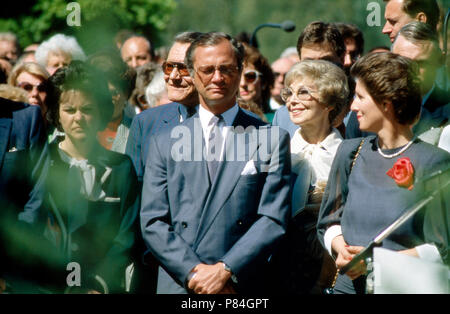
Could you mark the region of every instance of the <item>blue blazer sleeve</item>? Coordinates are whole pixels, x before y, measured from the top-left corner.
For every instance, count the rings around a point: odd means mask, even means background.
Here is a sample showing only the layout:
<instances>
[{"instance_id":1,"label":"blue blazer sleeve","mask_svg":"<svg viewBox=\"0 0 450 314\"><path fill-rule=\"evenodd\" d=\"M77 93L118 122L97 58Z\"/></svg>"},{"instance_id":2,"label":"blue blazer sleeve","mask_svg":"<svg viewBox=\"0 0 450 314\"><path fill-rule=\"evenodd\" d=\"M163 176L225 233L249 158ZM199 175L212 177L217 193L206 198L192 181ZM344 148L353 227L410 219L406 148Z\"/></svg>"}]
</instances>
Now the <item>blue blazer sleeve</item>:
<instances>
[{"instance_id":1,"label":"blue blazer sleeve","mask_svg":"<svg viewBox=\"0 0 450 314\"><path fill-rule=\"evenodd\" d=\"M167 162L161 154L157 141L158 136L150 138L150 145L149 149L152 153L148 155L144 179L145 184L143 185L141 211L140 217L141 221L141 230L145 241L151 252L174 278L183 287L190 271L198 264L202 262L190 246L171 228L170 208L167 190L168 188L167 175Z\"/></svg>"}]
</instances>

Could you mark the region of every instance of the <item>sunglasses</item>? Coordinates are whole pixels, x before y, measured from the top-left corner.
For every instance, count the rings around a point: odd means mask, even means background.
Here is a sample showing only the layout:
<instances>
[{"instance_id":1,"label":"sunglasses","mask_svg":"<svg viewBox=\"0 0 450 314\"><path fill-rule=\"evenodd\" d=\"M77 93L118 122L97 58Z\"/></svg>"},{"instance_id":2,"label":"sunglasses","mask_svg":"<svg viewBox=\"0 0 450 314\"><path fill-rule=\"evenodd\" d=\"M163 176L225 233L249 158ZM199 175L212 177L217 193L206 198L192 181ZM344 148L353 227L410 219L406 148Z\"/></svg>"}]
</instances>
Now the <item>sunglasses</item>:
<instances>
[{"instance_id":1,"label":"sunglasses","mask_svg":"<svg viewBox=\"0 0 450 314\"><path fill-rule=\"evenodd\" d=\"M35 85L25 82L20 82L22 83L18 83L18 87L22 88L23 89L28 92L31 92L35 86L37 88L38 92L45 92L46 90L46 85L43 83L37 84L39 85Z\"/></svg>"},{"instance_id":2,"label":"sunglasses","mask_svg":"<svg viewBox=\"0 0 450 314\"><path fill-rule=\"evenodd\" d=\"M184 63L174 62L164 62L162 65L162 69L165 75L170 75L174 69L175 68L177 68L178 72L181 76L189 76L189 72L186 65Z\"/></svg>"},{"instance_id":3,"label":"sunglasses","mask_svg":"<svg viewBox=\"0 0 450 314\"><path fill-rule=\"evenodd\" d=\"M243 74L244 78L247 83L256 83L259 77L263 74L255 70L248 70Z\"/></svg>"}]
</instances>

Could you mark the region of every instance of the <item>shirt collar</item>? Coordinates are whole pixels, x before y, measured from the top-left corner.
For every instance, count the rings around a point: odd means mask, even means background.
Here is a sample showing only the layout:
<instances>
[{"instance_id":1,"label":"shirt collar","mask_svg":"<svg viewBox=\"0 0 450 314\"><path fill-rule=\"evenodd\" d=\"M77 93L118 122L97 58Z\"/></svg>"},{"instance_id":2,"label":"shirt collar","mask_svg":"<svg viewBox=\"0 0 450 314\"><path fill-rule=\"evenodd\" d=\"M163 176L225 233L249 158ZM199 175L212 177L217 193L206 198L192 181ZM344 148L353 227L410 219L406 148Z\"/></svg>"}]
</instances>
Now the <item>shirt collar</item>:
<instances>
[{"instance_id":1,"label":"shirt collar","mask_svg":"<svg viewBox=\"0 0 450 314\"><path fill-rule=\"evenodd\" d=\"M302 136L300 132L300 129L297 130L294 136L293 141L295 141L294 147L292 147L292 150L296 152L302 151L304 149L309 145L316 145L320 147L329 152L334 152L336 148L336 144L337 145L342 142L343 139L339 131L335 128L333 128L331 133L321 142L317 144L311 144L305 141Z\"/></svg>"},{"instance_id":2,"label":"shirt collar","mask_svg":"<svg viewBox=\"0 0 450 314\"><path fill-rule=\"evenodd\" d=\"M224 125L227 126L232 126L235 119L239 110L239 108L237 104L235 104L235 105L220 115L223 117ZM206 109L202 106L200 104L198 111L199 116L201 124L203 129L206 129L211 119L214 115L214 114Z\"/></svg>"}]
</instances>

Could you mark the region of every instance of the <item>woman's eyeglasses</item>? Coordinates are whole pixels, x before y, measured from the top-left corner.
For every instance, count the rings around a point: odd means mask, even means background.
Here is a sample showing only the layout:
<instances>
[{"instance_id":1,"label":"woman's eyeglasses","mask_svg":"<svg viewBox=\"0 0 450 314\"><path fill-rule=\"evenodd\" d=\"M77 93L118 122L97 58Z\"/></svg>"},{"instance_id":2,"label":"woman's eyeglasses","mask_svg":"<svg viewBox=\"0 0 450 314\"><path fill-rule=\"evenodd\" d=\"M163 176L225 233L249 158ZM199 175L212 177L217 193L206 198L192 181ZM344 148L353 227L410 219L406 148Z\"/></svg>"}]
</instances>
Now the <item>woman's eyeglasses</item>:
<instances>
[{"instance_id":1,"label":"woman's eyeglasses","mask_svg":"<svg viewBox=\"0 0 450 314\"><path fill-rule=\"evenodd\" d=\"M312 94L312 93L316 91L311 91L304 87L302 87L298 89L296 93L295 93L289 88L283 88L280 93L281 97L284 102L288 102L291 97L295 94L298 100L302 100L306 101L315 100L315 99Z\"/></svg>"},{"instance_id":2,"label":"woman's eyeglasses","mask_svg":"<svg viewBox=\"0 0 450 314\"><path fill-rule=\"evenodd\" d=\"M46 84L42 83L38 84L39 85L34 85L30 83L26 82L20 82L22 83L18 83L18 87L22 88L23 89L28 92L30 92L32 91L34 87L36 87L38 92L45 92L46 90Z\"/></svg>"},{"instance_id":3,"label":"woman's eyeglasses","mask_svg":"<svg viewBox=\"0 0 450 314\"><path fill-rule=\"evenodd\" d=\"M243 73L245 74L243 74L245 81L248 83L255 83L257 82L259 77L263 74L255 70L249 70Z\"/></svg>"},{"instance_id":4,"label":"woman's eyeglasses","mask_svg":"<svg viewBox=\"0 0 450 314\"><path fill-rule=\"evenodd\" d=\"M162 69L165 75L170 75L174 69L175 68L177 68L178 72L180 75L181 76L188 76L189 74L189 72L186 65L184 63L174 62L164 62L162 65Z\"/></svg>"}]
</instances>

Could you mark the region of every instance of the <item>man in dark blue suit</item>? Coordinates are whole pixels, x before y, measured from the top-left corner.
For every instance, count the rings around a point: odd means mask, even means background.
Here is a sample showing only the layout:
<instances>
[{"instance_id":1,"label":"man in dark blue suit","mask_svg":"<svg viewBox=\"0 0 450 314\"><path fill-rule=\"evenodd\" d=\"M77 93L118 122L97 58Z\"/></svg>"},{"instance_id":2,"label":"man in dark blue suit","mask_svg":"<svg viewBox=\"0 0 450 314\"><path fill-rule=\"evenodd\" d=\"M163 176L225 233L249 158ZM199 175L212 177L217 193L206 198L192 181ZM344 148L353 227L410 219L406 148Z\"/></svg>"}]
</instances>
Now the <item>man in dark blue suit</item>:
<instances>
[{"instance_id":1,"label":"man in dark blue suit","mask_svg":"<svg viewBox=\"0 0 450 314\"><path fill-rule=\"evenodd\" d=\"M13 232L20 232L18 214L23 211L25 205L29 199L37 174L33 169L39 158L45 139L42 116L39 107L11 101L0 97L0 277L10 270L10 266L18 267L17 260L13 262L14 258L10 256L12 246L16 252L21 250L14 241L21 238L19 234ZM0 281L0 292L2 290Z\"/></svg>"},{"instance_id":2,"label":"man in dark blue suit","mask_svg":"<svg viewBox=\"0 0 450 314\"><path fill-rule=\"evenodd\" d=\"M144 175L141 211L141 229L149 251L159 261L158 293L229 293L238 292L249 293L268 292L269 286L268 261L285 232L289 211L289 183L290 169L289 136L283 129L268 126L239 108L236 100L242 70L243 46L228 35L221 33L205 33L192 43L186 54L186 63L199 95L200 105L197 114L171 130L166 129L152 136Z\"/></svg>"},{"instance_id":3,"label":"man in dark blue suit","mask_svg":"<svg viewBox=\"0 0 450 314\"><path fill-rule=\"evenodd\" d=\"M184 60L186 52L191 43L201 34L197 32L185 32L176 36L167 58L163 65L164 76L168 93L168 98L173 102L165 105L145 110L134 118L131 125L126 150L126 154L130 156L135 167L140 189L142 188L142 184L149 148L150 138L155 134L160 132L165 129L170 129L178 125L196 112L196 108L198 104L198 95L192 80L187 70ZM134 268L134 273L131 288L131 292L146 293L152 293L156 288L157 264L150 254L146 254L145 264L136 264ZM135 253L139 256L143 255L145 247L142 237L138 236L136 240L137 245Z\"/></svg>"},{"instance_id":4,"label":"man in dark blue suit","mask_svg":"<svg viewBox=\"0 0 450 314\"><path fill-rule=\"evenodd\" d=\"M20 211L28 200L29 193L33 185L31 178L33 172L33 168L39 158L45 138L42 119L39 107L16 102L0 98L0 201L6 202Z\"/></svg>"},{"instance_id":5,"label":"man in dark blue suit","mask_svg":"<svg viewBox=\"0 0 450 314\"><path fill-rule=\"evenodd\" d=\"M135 167L139 182L142 182L144 174L150 140L151 136L166 128L171 128L179 124L194 113L198 104L198 96L195 87L184 63L185 54L188 48L194 39L198 37L200 33L196 32L184 32L175 37L175 41L170 50L167 59L163 65L164 77L166 84L169 99L174 102L161 106L148 109L135 117L132 123L126 149L126 154L130 156Z\"/></svg>"}]
</instances>

